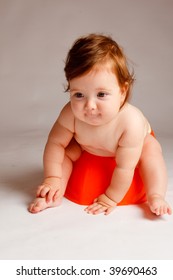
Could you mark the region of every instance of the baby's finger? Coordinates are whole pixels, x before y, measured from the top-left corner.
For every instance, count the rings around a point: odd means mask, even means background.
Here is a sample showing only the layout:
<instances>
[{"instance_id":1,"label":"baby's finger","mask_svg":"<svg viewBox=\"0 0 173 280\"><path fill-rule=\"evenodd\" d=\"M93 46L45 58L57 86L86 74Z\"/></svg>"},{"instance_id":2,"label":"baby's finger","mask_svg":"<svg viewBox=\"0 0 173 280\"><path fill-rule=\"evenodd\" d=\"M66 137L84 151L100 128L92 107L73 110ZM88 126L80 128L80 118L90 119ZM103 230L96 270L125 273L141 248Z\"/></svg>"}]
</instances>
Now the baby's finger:
<instances>
[{"instance_id":1,"label":"baby's finger","mask_svg":"<svg viewBox=\"0 0 173 280\"><path fill-rule=\"evenodd\" d=\"M97 205L99 204L96 203L94 203L88 206L83 210L87 211L91 211L90 210Z\"/></svg>"},{"instance_id":2,"label":"baby's finger","mask_svg":"<svg viewBox=\"0 0 173 280\"><path fill-rule=\"evenodd\" d=\"M53 201L56 201L59 197L60 195L59 190L57 190L54 195L53 197Z\"/></svg>"},{"instance_id":3,"label":"baby's finger","mask_svg":"<svg viewBox=\"0 0 173 280\"><path fill-rule=\"evenodd\" d=\"M105 215L109 215L116 207L110 207L105 211Z\"/></svg>"},{"instance_id":4,"label":"baby's finger","mask_svg":"<svg viewBox=\"0 0 173 280\"><path fill-rule=\"evenodd\" d=\"M54 194L55 194L55 190L51 190L49 187L49 192L47 192L47 195L46 200L48 203L53 200Z\"/></svg>"},{"instance_id":5,"label":"baby's finger","mask_svg":"<svg viewBox=\"0 0 173 280\"><path fill-rule=\"evenodd\" d=\"M40 193L41 191L44 187L44 185L40 185L37 190L36 195L38 197L40 197Z\"/></svg>"},{"instance_id":6,"label":"baby's finger","mask_svg":"<svg viewBox=\"0 0 173 280\"><path fill-rule=\"evenodd\" d=\"M50 187L48 186L44 186L40 192L40 196L42 197L46 197L47 193L49 193L50 189Z\"/></svg>"},{"instance_id":7,"label":"baby's finger","mask_svg":"<svg viewBox=\"0 0 173 280\"><path fill-rule=\"evenodd\" d=\"M106 207L101 205L99 205L97 209L94 209L96 210L92 213L96 215L102 213L106 211Z\"/></svg>"},{"instance_id":8,"label":"baby's finger","mask_svg":"<svg viewBox=\"0 0 173 280\"><path fill-rule=\"evenodd\" d=\"M89 209L89 213L96 214L102 207L102 206L98 204L96 205L90 210Z\"/></svg>"},{"instance_id":9,"label":"baby's finger","mask_svg":"<svg viewBox=\"0 0 173 280\"><path fill-rule=\"evenodd\" d=\"M106 207L101 205L97 203L95 203L92 205L92 209L90 206L89 209L87 212L90 214L95 214L93 215L101 213L105 211Z\"/></svg>"}]
</instances>

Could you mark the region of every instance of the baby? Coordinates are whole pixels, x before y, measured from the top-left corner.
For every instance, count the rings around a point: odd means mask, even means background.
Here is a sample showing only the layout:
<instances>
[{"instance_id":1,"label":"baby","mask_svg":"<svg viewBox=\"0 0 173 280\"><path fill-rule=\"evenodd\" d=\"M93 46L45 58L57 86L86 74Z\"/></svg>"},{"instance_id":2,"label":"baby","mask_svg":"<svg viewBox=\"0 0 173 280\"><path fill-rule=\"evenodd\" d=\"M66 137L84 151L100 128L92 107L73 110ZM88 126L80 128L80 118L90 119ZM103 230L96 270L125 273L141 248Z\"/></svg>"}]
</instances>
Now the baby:
<instances>
[{"instance_id":1,"label":"baby","mask_svg":"<svg viewBox=\"0 0 173 280\"><path fill-rule=\"evenodd\" d=\"M50 207L58 206L60 204L73 169L73 164L81 155L84 150L97 156L112 157L116 159L116 165L111 180L110 185L106 186L106 191L94 199L93 203L85 208L86 212L92 214L97 214L101 213L108 214L113 211L126 194L133 179L135 168L138 167L145 188L148 204L151 211L157 215L172 214L171 208L165 200L165 196L167 185L167 173L160 145L156 139L151 133L151 128L149 123L140 110L128 103L134 79L133 73L130 73L125 55L120 47L111 37L97 34L91 34L87 36L79 38L74 44L68 53L65 66L65 73L68 84L67 89L70 95L70 102L66 104L62 110L49 135L44 154L44 182L38 187L36 199L29 205L29 212L36 213Z\"/></svg>"}]
</instances>

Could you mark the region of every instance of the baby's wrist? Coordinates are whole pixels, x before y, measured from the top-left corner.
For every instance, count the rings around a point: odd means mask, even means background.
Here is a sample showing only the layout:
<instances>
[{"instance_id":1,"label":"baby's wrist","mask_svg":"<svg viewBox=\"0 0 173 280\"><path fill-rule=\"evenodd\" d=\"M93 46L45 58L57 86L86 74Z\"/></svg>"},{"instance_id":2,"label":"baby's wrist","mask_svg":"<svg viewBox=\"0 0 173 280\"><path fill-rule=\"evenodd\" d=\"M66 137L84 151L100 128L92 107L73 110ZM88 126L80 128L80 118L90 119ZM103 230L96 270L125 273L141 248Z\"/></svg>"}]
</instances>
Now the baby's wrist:
<instances>
[{"instance_id":1,"label":"baby's wrist","mask_svg":"<svg viewBox=\"0 0 173 280\"><path fill-rule=\"evenodd\" d=\"M108 188L105 192L105 195L111 200L117 204L120 203L118 202L122 200L120 198L118 199L115 193L114 194L114 190L113 192L112 190Z\"/></svg>"},{"instance_id":2,"label":"baby's wrist","mask_svg":"<svg viewBox=\"0 0 173 280\"><path fill-rule=\"evenodd\" d=\"M104 206L109 207L115 207L117 204L117 202L108 197L106 194L103 194L99 196L97 200L97 202Z\"/></svg>"},{"instance_id":3,"label":"baby's wrist","mask_svg":"<svg viewBox=\"0 0 173 280\"><path fill-rule=\"evenodd\" d=\"M105 193L105 196L113 203L117 205L118 203L119 202L115 201L115 199L109 196Z\"/></svg>"}]
</instances>

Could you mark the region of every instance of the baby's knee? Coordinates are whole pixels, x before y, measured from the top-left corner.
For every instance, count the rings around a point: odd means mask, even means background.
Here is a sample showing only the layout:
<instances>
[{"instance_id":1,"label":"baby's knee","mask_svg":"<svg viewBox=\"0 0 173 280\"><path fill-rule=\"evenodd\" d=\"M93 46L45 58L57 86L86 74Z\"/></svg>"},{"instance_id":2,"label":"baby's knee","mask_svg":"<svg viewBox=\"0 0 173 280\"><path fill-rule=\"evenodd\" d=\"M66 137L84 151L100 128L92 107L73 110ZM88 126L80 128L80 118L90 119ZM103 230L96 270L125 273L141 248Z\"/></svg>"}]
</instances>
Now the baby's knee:
<instances>
[{"instance_id":1,"label":"baby's knee","mask_svg":"<svg viewBox=\"0 0 173 280\"><path fill-rule=\"evenodd\" d=\"M147 158L155 155L158 154L162 153L162 149L160 144L156 138L149 134L149 135L146 136L144 140L143 149L142 148L141 158L146 157L147 157Z\"/></svg>"},{"instance_id":2,"label":"baby's knee","mask_svg":"<svg viewBox=\"0 0 173 280\"><path fill-rule=\"evenodd\" d=\"M66 156L74 162L75 161L81 156L82 151L80 145L76 142L77 141L73 138L65 150L65 152Z\"/></svg>"}]
</instances>

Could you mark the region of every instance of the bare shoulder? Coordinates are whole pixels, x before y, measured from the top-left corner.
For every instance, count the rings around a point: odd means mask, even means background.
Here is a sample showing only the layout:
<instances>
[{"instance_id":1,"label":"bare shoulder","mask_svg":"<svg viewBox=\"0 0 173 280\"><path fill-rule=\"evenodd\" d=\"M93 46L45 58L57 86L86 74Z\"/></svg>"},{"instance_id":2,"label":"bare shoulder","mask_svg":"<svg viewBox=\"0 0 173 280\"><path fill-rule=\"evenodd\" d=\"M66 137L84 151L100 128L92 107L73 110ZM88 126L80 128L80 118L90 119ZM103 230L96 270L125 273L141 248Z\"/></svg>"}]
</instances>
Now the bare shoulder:
<instances>
[{"instance_id":1,"label":"bare shoulder","mask_svg":"<svg viewBox=\"0 0 173 280\"><path fill-rule=\"evenodd\" d=\"M147 120L141 111L136 107L130 104L126 104L124 108L120 111L120 120L122 124L123 128L123 134L121 139L121 143L126 144L132 145L134 144L135 145L140 142L142 142L149 131L150 130L150 126Z\"/></svg>"},{"instance_id":2,"label":"bare shoulder","mask_svg":"<svg viewBox=\"0 0 173 280\"><path fill-rule=\"evenodd\" d=\"M71 109L71 107L70 102L66 104L61 111L57 120L58 123L62 126L69 130L69 131L74 132L74 115Z\"/></svg>"},{"instance_id":3,"label":"bare shoulder","mask_svg":"<svg viewBox=\"0 0 173 280\"><path fill-rule=\"evenodd\" d=\"M128 103L127 104L125 107L124 113L128 115L128 119L131 121L133 120L134 123L136 121L134 120L140 121L138 122L145 120L143 119L147 120L146 119L143 113L140 109L135 106Z\"/></svg>"}]
</instances>

